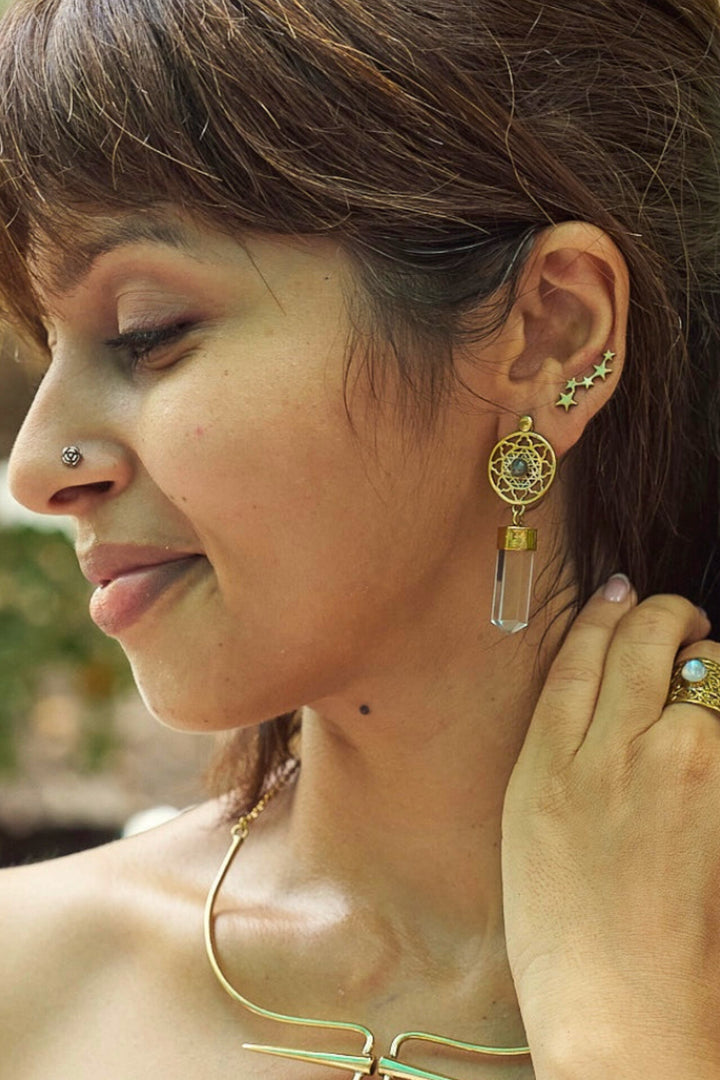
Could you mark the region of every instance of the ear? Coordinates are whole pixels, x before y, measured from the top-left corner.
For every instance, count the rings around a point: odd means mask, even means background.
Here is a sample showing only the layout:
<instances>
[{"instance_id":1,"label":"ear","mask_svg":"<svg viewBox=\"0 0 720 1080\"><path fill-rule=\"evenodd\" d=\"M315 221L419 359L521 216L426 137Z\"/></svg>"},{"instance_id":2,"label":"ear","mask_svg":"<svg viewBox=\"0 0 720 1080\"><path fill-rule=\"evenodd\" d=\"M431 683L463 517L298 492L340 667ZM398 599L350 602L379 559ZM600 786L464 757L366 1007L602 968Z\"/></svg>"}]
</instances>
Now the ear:
<instances>
[{"instance_id":1,"label":"ear","mask_svg":"<svg viewBox=\"0 0 720 1080\"><path fill-rule=\"evenodd\" d=\"M559 457L577 442L590 419L606 404L619 382L625 357L629 296L629 276L624 257L607 233L585 222L567 222L544 231L536 241L521 276L516 301L500 333L467 355L471 371L463 365L463 381L472 388L481 381L477 391L502 409L497 420L497 440L516 430L519 416L531 415L535 430L549 440ZM575 380L576 386L567 390L568 381Z\"/></svg>"}]
</instances>

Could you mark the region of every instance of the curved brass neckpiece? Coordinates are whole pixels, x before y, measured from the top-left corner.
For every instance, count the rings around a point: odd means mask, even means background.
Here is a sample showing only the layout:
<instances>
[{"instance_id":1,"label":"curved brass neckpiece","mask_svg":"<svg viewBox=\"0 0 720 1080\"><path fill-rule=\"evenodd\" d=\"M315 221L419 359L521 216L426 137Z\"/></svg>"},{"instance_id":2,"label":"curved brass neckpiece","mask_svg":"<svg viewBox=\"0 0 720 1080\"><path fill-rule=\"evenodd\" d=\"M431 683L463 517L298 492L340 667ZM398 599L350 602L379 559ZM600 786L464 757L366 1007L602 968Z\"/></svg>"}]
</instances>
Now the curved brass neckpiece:
<instances>
[{"instance_id":1,"label":"curved brass neckpiece","mask_svg":"<svg viewBox=\"0 0 720 1080\"><path fill-rule=\"evenodd\" d=\"M243 1048L265 1054L353 1072L352 1080L359 1080L363 1077L376 1076L386 1080L400 1080L407 1077L416 1080L454 1080L449 1077L402 1063L398 1058L401 1047L408 1041L423 1041L474 1054L489 1056L524 1056L530 1053L529 1047L500 1048L478 1045L423 1032L410 1031L398 1034L393 1040L388 1055L377 1057L375 1053L375 1036L367 1027L361 1024L306 1018L278 1013L259 1006L240 994L227 979L221 968L215 952L213 929L213 911L216 898L233 860L249 833L249 823L257 817L269 800L298 768L296 763L285 773L281 782L267 793L250 813L240 818L231 831L231 843L205 903L204 916L204 932L206 951L211 966L220 984L230 997L252 1012L264 1018L287 1024L355 1033L363 1039L361 1054L356 1055L316 1052L265 1045L243 1044Z\"/></svg>"}]
</instances>

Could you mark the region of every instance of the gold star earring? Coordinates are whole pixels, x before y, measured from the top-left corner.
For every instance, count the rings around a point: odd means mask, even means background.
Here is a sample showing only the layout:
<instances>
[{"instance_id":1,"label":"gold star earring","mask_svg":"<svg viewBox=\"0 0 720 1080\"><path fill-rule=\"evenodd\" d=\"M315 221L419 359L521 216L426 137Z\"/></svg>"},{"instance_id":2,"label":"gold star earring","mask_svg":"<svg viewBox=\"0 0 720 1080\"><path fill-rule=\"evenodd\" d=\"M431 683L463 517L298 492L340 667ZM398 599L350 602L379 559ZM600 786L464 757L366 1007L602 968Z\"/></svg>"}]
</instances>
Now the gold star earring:
<instances>
[{"instance_id":1,"label":"gold star earring","mask_svg":"<svg viewBox=\"0 0 720 1080\"><path fill-rule=\"evenodd\" d=\"M591 389L596 378L606 379L607 375L614 370L607 365L615 358L615 353L608 349L603 355L602 363L594 366L593 374L580 379L571 379L566 383L565 393L561 394L555 405L565 408L566 414L571 406L579 404L575 399L575 392L577 388Z\"/></svg>"},{"instance_id":2,"label":"gold star earring","mask_svg":"<svg viewBox=\"0 0 720 1080\"><path fill-rule=\"evenodd\" d=\"M528 627L533 580L535 552L537 548L537 530L522 525L525 507L537 501L547 493L556 475L556 455L550 443L534 431L532 416L520 416L518 430L496 444L489 459L488 474L491 485L498 495L513 508L513 525L498 528L497 554L491 622L505 633L513 633ZM578 388L591 389L597 378L605 379L613 369L608 366L616 355L608 349L591 374L583 378L569 380L555 405L566 409L578 404L574 393Z\"/></svg>"}]
</instances>

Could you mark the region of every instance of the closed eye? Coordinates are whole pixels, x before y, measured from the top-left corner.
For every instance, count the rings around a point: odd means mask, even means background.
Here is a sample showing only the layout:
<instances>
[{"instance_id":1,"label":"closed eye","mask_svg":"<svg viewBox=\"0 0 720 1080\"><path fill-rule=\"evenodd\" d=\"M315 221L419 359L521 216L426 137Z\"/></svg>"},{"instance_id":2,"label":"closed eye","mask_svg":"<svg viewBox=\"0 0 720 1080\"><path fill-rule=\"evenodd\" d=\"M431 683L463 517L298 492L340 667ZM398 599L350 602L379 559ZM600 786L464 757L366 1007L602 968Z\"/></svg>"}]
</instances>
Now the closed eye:
<instances>
[{"instance_id":1,"label":"closed eye","mask_svg":"<svg viewBox=\"0 0 720 1080\"><path fill-rule=\"evenodd\" d=\"M116 352L126 354L135 365L159 347L179 340L193 327L193 323L185 321L164 327L128 331L104 342L105 347Z\"/></svg>"}]
</instances>

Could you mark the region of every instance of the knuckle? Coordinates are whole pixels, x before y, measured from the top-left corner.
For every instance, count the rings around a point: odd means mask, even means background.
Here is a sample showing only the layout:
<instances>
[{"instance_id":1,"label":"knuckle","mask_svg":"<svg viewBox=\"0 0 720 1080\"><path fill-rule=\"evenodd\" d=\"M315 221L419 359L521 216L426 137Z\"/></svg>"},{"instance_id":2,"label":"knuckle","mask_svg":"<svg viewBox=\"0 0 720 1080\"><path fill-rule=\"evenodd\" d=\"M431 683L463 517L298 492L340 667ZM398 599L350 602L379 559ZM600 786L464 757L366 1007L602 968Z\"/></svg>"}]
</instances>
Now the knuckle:
<instances>
[{"instance_id":1,"label":"knuckle","mask_svg":"<svg viewBox=\"0 0 720 1080\"><path fill-rule=\"evenodd\" d=\"M686 628L688 624L695 621L697 614L695 606L686 598L672 594L657 594L648 598L629 611L623 618L619 632L625 635L655 644L671 644L677 641L677 634Z\"/></svg>"},{"instance_id":2,"label":"knuckle","mask_svg":"<svg viewBox=\"0 0 720 1080\"><path fill-rule=\"evenodd\" d=\"M708 777L720 774L720 745L714 725L716 721L711 717L704 715L703 711L694 706L686 708L687 716L680 717L679 722L662 720L655 725L650 734L648 745L655 763L660 765L665 773L671 773L676 781L693 788L707 781Z\"/></svg>"},{"instance_id":3,"label":"knuckle","mask_svg":"<svg viewBox=\"0 0 720 1080\"><path fill-rule=\"evenodd\" d=\"M696 608L687 598L677 594L653 594L642 601L635 607L634 612L650 612L657 611L667 616L676 617L694 613Z\"/></svg>"},{"instance_id":4,"label":"knuckle","mask_svg":"<svg viewBox=\"0 0 720 1080\"><path fill-rule=\"evenodd\" d=\"M641 709L645 706L641 696L649 692L657 678L656 673L647 665L638 664L637 655L632 651L620 652L616 660L618 672L624 686L632 689L634 695L633 700L628 702L629 709L636 699Z\"/></svg>"},{"instance_id":5,"label":"knuckle","mask_svg":"<svg viewBox=\"0 0 720 1080\"><path fill-rule=\"evenodd\" d=\"M602 630L607 630L608 626L616 621L617 617L616 613L621 605L610 604L606 603L603 605L595 605L589 604L580 610L574 622L574 625L579 625L589 629Z\"/></svg>"},{"instance_id":6,"label":"knuckle","mask_svg":"<svg viewBox=\"0 0 720 1080\"><path fill-rule=\"evenodd\" d=\"M553 686L556 691L567 691L596 684L598 680L598 672L588 663L586 664L576 660L572 661L560 661L556 663L551 675Z\"/></svg>"}]
</instances>

